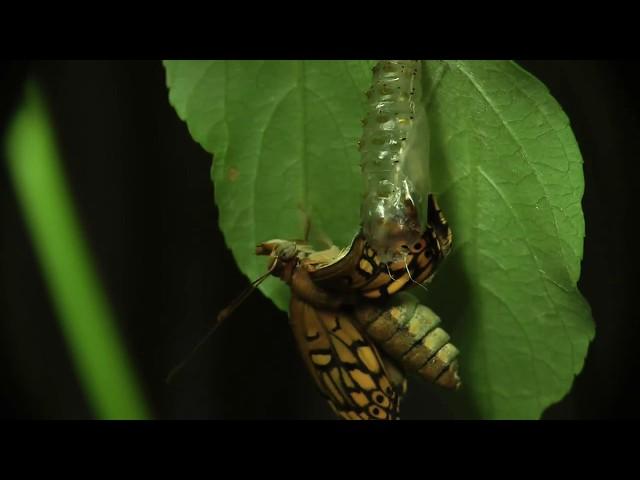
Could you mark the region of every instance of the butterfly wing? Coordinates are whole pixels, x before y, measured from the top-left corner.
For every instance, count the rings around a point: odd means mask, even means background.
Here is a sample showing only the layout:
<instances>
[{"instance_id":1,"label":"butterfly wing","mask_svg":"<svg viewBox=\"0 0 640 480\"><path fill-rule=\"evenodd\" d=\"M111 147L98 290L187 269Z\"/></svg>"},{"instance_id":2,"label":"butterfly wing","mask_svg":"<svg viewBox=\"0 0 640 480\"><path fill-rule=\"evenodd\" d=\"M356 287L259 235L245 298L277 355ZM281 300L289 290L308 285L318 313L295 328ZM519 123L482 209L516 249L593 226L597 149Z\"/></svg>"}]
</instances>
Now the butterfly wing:
<instances>
[{"instance_id":1,"label":"butterfly wing","mask_svg":"<svg viewBox=\"0 0 640 480\"><path fill-rule=\"evenodd\" d=\"M398 419L400 399L407 385L400 369L391 370L388 359L383 359L376 347L361 330L352 312L345 308L334 310L315 307L292 294L290 309L290 322L299 349L310 372L321 392L337 415L345 419Z\"/></svg>"}]
</instances>

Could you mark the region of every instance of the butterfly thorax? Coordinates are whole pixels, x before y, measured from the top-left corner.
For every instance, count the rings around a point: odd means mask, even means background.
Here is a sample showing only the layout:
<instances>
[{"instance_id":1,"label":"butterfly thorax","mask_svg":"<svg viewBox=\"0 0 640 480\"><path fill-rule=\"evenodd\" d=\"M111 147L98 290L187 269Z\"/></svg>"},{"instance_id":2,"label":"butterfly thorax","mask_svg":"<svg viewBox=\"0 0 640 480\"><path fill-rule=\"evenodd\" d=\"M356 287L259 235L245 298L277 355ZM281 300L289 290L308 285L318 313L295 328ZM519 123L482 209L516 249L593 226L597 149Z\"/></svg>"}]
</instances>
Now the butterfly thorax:
<instances>
[{"instance_id":1,"label":"butterfly thorax","mask_svg":"<svg viewBox=\"0 0 640 480\"><path fill-rule=\"evenodd\" d=\"M388 261L375 249L363 230L356 236L348 248L341 250L334 246L326 250L314 251L308 244L283 240L272 240L258 245L256 252L260 255L270 255L273 259L270 269L272 273L291 285L293 273L298 265L308 273L313 283L323 291L331 292L335 295L356 295L373 299L391 296L416 284L422 284L431 280L438 266L451 250L452 235L445 218L438 206L434 196L429 194L428 205L428 224L419 237L407 236L400 228L390 232L388 239L394 239L401 254L397 259Z\"/></svg>"},{"instance_id":2,"label":"butterfly thorax","mask_svg":"<svg viewBox=\"0 0 640 480\"><path fill-rule=\"evenodd\" d=\"M257 255L266 255L272 257L272 262L269 269L273 275L278 277L286 283L291 286L293 293L306 302L317 307L335 309L345 304L354 304L355 296L348 293L340 295L329 293L317 286L309 276L309 271L331 263L343 253L338 247L333 246L328 249L320 251L314 251L308 244L284 240L276 239L259 244L256 248Z\"/></svg>"}]
</instances>

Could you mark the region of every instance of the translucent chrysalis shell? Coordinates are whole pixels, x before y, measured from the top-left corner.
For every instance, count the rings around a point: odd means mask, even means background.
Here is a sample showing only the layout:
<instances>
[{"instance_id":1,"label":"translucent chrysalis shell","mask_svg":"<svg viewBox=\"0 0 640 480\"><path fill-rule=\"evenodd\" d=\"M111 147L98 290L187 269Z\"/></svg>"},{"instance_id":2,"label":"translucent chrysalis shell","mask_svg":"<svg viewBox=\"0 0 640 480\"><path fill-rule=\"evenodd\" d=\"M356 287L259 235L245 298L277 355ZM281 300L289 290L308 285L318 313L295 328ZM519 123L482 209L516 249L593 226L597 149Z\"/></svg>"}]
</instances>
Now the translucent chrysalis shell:
<instances>
[{"instance_id":1,"label":"translucent chrysalis shell","mask_svg":"<svg viewBox=\"0 0 640 480\"><path fill-rule=\"evenodd\" d=\"M418 241L426 225L426 201L428 193L429 132L425 109L421 102L421 62L414 60L383 60L373 68L373 85L367 93L367 114L363 122L363 134L359 144L361 163L365 184L361 213L363 233L384 262L398 261L406 252L405 247Z\"/></svg>"}]
</instances>

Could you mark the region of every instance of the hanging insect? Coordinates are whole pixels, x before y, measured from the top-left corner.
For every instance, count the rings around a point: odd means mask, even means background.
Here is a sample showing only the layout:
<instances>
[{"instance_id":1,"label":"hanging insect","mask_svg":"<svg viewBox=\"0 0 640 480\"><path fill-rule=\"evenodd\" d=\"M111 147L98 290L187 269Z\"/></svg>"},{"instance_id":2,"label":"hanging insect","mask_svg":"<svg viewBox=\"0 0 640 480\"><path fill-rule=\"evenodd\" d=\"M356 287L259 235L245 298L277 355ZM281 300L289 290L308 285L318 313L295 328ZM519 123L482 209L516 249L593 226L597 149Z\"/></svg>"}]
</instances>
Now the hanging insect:
<instances>
[{"instance_id":1,"label":"hanging insect","mask_svg":"<svg viewBox=\"0 0 640 480\"><path fill-rule=\"evenodd\" d=\"M398 419L401 400L407 389L406 372L415 373L446 388L459 388L457 350L451 343L436 314L409 295L399 293L412 285L431 281L438 266L451 250L452 233L428 185L429 141L426 114L421 103L420 61L385 60L374 66L373 84L367 95L369 105L359 146L366 192L361 205L362 226L349 248L341 250L334 246L326 250L316 251L306 244L283 240L273 240L259 244L255 253L270 256L272 260L267 272L255 281L230 305L218 315L216 323L185 359L168 374L167 382L182 369L220 325L269 274L279 277L291 287L290 322L299 349L314 380L336 414L343 419Z\"/></svg>"},{"instance_id":2,"label":"hanging insect","mask_svg":"<svg viewBox=\"0 0 640 480\"><path fill-rule=\"evenodd\" d=\"M269 270L291 286L290 320L299 348L314 379L335 411L345 419L370 414L357 409L366 406L373 408L375 398L365 395L367 391L383 392L375 409L383 403L391 408L384 411L384 419L397 417L401 393L407 390L403 371L413 372L446 388L459 388L457 349L450 343L448 334L439 326L440 320L435 313L409 296L396 294L413 285L431 281L438 266L451 250L452 233L433 195L428 194L428 132L425 113L420 101L420 61L381 61L374 68L374 83L367 95L369 106L360 143L365 191L361 209L362 227L349 248L341 251L334 247L316 253L308 245L276 239L258 245L256 254L272 256L273 260ZM368 358L377 360L359 381L348 374L358 360L358 348L366 348ZM340 348L332 344L334 331L342 333ZM343 325L353 334L345 336Z\"/></svg>"},{"instance_id":3,"label":"hanging insect","mask_svg":"<svg viewBox=\"0 0 640 480\"><path fill-rule=\"evenodd\" d=\"M316 286L305 269L300 266L301 257L312 262L320 260L327 252L314 252L290 242L276 240L258 245L256 253L274 258L268 270L291 286L290 322L297 345L307 367L321 392L337 415L345 419L398 419L401 398L406 389L406 380L401 370L393 361L380 351L358 323L354 306L355 297L348 298L325 292Z\"/></svg>"},{"instance_id":4,"label":"hanging insect","mask_svg":"<svg viewBox=\"0 0 640 480\"><path fill-rule=\"evenodd\" d=\"M309 269L319 272L335 253L335 248L317 252L310 249L308 245L282 240L274 240L257 245L256 254L272 256L270 272L291 286L290 321L299 350L318 387L336 413L345 419L368 418L389 419L398 418L400 398L406 391L405 370L447 388L458 389L461 384L458 374L457 349L449 341L449 337L439 325L440 319L428 307L421 305L411 296L402 294L385 301L371 301L362 299L356 292L333 292L322 289L312 279ZM349 263L344 262L343 266L349 269Z\"/></svg>"},{"instance_id":5,"label":"hanging insect","mask_svg":"<svg viewBox=\"0 0 640 480\"><path fill-rule=\"evenodd\" d=\"M360 144L366 193L361 207L362 227L347 250L334 247L317 252L307 244L278 239L258 244L256 254L270 256L272 260L267 272L255 281L228 307L219 314L216 323L186 359L169 373L168 381L182 368L219 326L262 281L273 274L291 286L290 322L299 349L314 380L336 414L344 419L395 419L399 417L400 402L408 386L404 371L415 373L446 388L459 388L457 350L451 343L436 314L410 296L398 293L412 285L428 282L433 278L437 267L452 249L452 233L428 186L428 132L425 113L420 101L420 61L389 61L380 61L374 68L374 83L367 95L369 107Z\"/></svg>"}]
</instances>

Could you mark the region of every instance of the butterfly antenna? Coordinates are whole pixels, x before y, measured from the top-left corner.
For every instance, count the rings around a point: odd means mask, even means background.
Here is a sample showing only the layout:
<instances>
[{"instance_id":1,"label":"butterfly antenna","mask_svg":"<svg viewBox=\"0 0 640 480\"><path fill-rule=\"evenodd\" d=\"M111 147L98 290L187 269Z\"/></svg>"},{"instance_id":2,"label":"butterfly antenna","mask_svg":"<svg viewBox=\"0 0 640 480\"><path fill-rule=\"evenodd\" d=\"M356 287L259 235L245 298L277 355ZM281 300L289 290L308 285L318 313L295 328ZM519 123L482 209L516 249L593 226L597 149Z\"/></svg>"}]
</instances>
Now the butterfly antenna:
<instances>
[{"instance_id":1,"label":"butterfly antenna","mask_svg":"<svg viewBox=\"0 0 640 480\"><path fill-rule=\"evenodd\" d=\"M166 384L170 384L175 376L181 371L196 354L199 350L213 334L216 331L220 324L220 321L214 325L192 350L187 356L184 360L177 365L170 371L165 380Z\"/></svg>"},{"instance_id":2,"label":"butterfly antenna","mask_svg":"<svg viewBox=\"0 0 640 480\"><path fill-rule=\"evenodd\" d=\"M389 268L389 264L387 263L384 265L386 266L389 277L394 281L396 280L391 273L390 269ZM405 266L406 264L406 256L405 258Z\"/></svg>"},{"instance_id":3,"label":"butterfly antenna","mask_svg":"<svg viewBox=\"0 0 640 480\"><path fill-rule=\"evenodd\" d=\"M411 281L412 282L417 285L423 289L427 292L428 292L428 289L422 284L414 280L408 267L407 260L407 255L405 255L404 258L405 268Z\"/></svg>"},{"instance_id":4,"label":"butterfly antenna","mask_svg":"<svg viewBox=\"0 0 640 480\"><path fill-rule=\"evenodd\" d=\"M253 292L273 271L277 263L277 257L267 272L254 281L228 306L218 313L214 327L220 324L234 312Z\"/></svg>"},{"instance_id":5,"label":"butterfly antenna","mask_svg":"<svg viewBox=\"0 0 640 480\"><path fill-rule=\"evenodd\" d=\"M229 306L224 309L217 315L215 323L211 326L209 330L205 335L195 346L183 361L171 369L165 380L167 384L171 383L173 379L189 362L197 353L200 349L215 332L225 319L229 317L246 298L273 272L277 263L277 257L267 272L251 283Z\"/></svg>"}]
</instances>

